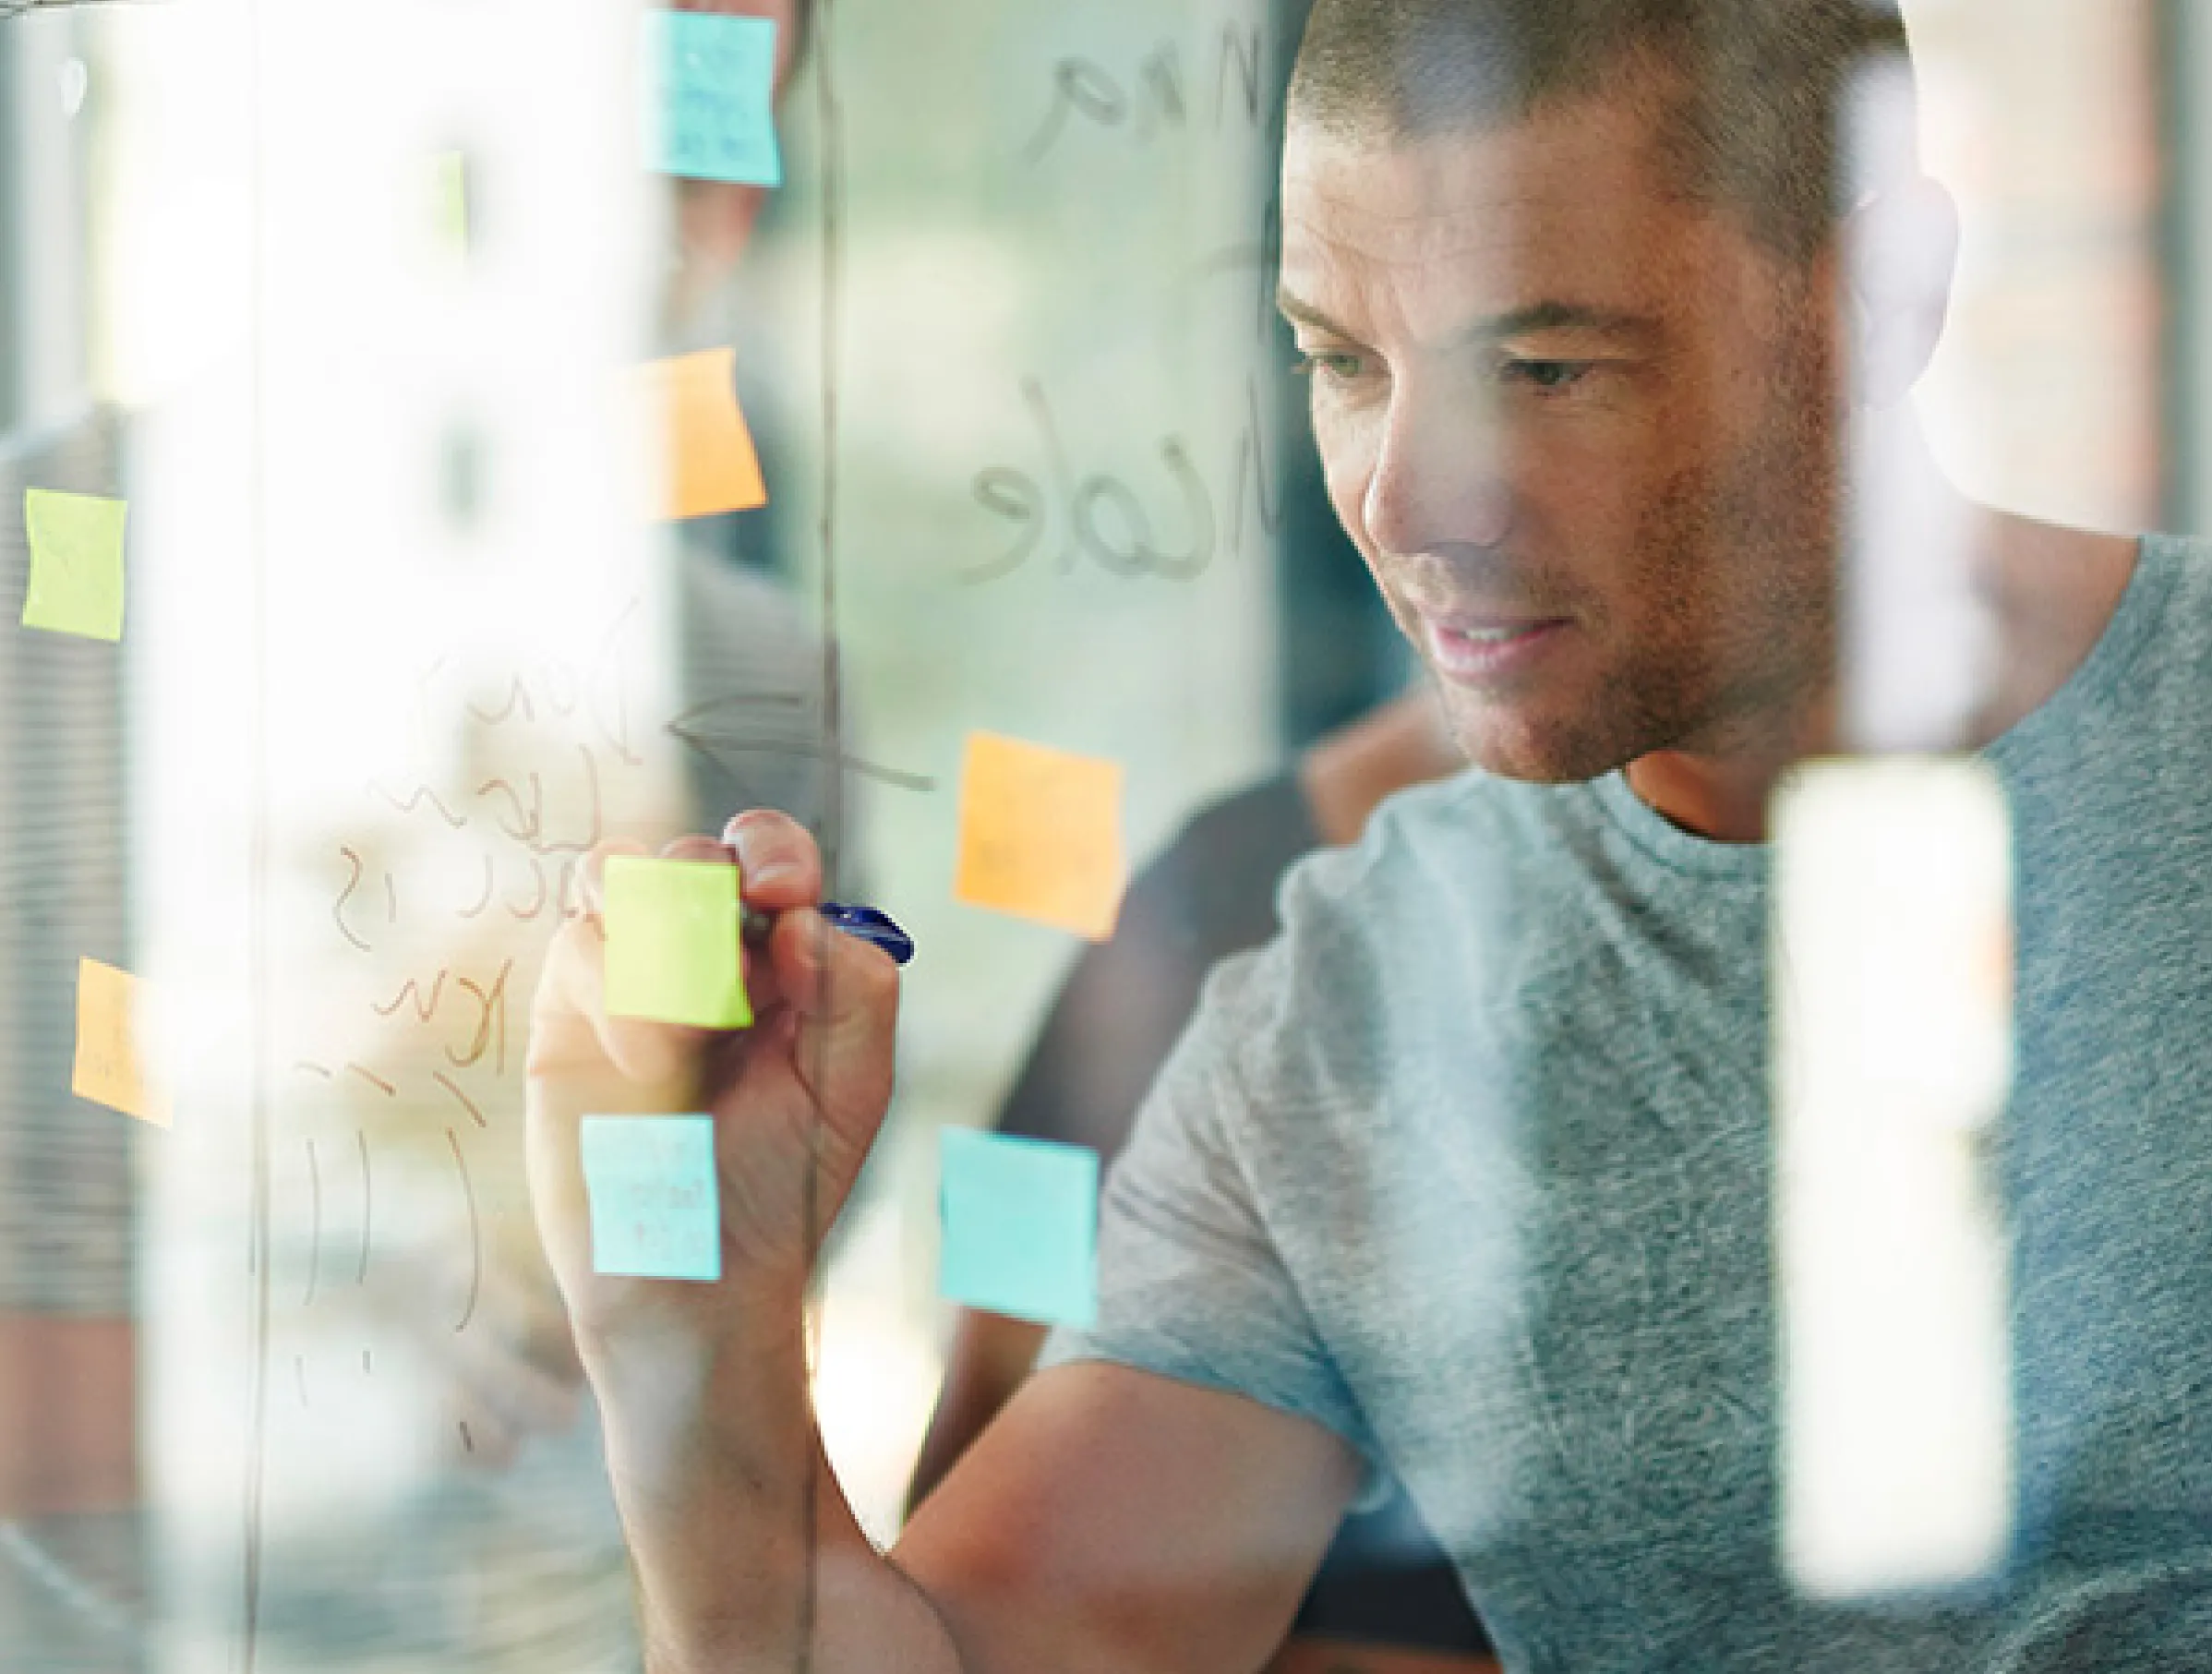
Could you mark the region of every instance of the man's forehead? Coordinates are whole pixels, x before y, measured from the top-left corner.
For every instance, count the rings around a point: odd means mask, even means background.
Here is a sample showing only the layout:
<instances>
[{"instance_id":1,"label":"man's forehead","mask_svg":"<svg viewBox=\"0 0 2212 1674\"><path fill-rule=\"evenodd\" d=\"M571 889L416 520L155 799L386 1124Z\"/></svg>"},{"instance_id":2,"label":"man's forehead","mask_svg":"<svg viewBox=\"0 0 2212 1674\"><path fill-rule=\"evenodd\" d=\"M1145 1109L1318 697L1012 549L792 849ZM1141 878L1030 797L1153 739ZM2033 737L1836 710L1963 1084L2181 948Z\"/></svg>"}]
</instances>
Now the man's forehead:
<instances>
[{"instance_id":1,"label":"man's forehead","mask_svg":"<svg viewBox=\"0 0 2212 1674\"><path fill-rule=\"evenodd\" d=\"M1414 139L1324 131L1293 122L1285 146L1282 269L1285 292L1327 311L1384 308L1405 314L1510 312L1535 298L1574 295L1626 312L1659 312L1683 282L1750 246L1712 210L1675 191L1657 150L1652 116L1629 101L1580 100L1540 109L1521 122Z\"/></svg>"},{"instance_id":2,"label":"man's forehead","mask_svg":"<svg viewBox=\"0 0 2212 1674\"><path fill-rule=\"evenodd\" d=\"M1342 131L1293 121L1285 136L1284 211L1340 241L1355 241L1379 253L1449 255L1452 242L1487 227L1551 218L1613 219L1687 209L1661 158L1655 120L1641 102L1592 97L1541 105L1521 120L1405 138L1379 127Z\"/></svg>"}]
</instances>

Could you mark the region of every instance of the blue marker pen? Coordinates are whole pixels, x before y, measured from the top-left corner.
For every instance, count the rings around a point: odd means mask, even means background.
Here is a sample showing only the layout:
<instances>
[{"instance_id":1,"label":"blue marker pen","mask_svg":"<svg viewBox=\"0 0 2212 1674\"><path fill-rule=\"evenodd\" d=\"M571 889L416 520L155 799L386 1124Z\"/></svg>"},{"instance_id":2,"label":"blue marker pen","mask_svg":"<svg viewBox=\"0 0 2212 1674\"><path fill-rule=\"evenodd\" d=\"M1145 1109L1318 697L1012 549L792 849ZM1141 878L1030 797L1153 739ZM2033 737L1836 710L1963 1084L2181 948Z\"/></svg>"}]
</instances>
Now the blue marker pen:
<instances>
[{"instance_id":1,"label":"blue marker pen","mask_svg":"<svg viewBox=\"0 0 2212 1674\"><path fill-rule=\"evenodd\" d=\"M911 960L916 951L913 940L886 913L872 907L826 901L818 904L816 909L835 929L873 945L887 954L897 964L903 966ZM744 941L756 945L764 942L774 923L772 917L748 906L742 910L741 928Z\"/></svg>"}]
</instances>

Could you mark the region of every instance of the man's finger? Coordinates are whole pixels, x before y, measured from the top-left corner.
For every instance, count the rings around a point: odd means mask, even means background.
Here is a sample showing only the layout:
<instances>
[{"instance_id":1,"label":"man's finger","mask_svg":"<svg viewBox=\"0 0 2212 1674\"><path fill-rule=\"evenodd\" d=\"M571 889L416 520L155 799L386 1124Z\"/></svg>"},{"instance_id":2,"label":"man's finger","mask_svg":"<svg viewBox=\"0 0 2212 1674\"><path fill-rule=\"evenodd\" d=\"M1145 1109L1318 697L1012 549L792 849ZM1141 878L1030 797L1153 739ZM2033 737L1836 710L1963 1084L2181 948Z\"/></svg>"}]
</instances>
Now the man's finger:
<instances>
[{"instance_id":1,"label":"man's finger","mask_svg":"<svg viewBox=\"0 0 2212 1674\"><path fill-rule=\"evenodd\" d=\"M711 863L734 864L737 857L729 845L698 834L692 834L673 840L663 847L660 858Z\"/></svg>"},{"instance_id":2,"label":"man's finger","mask_svg":"<svg viewBox=\"0 0 2212 1674\"><path fill-rule=\"evenodd\" d=\"M820 915L811 912L787 914L777 924L772 942L773 958L799 1023L792 1063L818 1105L828 1114L881 1109L889 1098L892 1055L886 1045L894 1031L900 983L898 966L884 950L831 928ZM817 1071L835 1078L836 1085L812 1085Z\"/></svg>"},{"instance_id":3,"label":"man's finger","mask_svg":"<svg viewBox=\"0 0 2212 1674\"><path fill-rule=\"evenodd\" d=\"M608 1111L637 1108L637 1099L685 1102L695 1085L697 1058L709 1031L650 1019L611 1017L606 1009L604 979L606 935L601 919L588 914L561 926L549 951L534 1006L527 1069L534 1077L562 1073L573 1078L589 1078L595 1063L605 1063L630 1087Z\"/></svg>"},{"instance_id":4,"label":"man's finger","mask_svg":"<svg viewBox=\"0 0 2212 1674\"><path fill-rule=\"evenodd\" d=\"M744 900L750 905L773 914L817 903L822 886L820 851L806 828L782 813L756 809L736 815L724 829L724 840L738 856Z\"/></svg>"},{"instance_id":5,"label":"man's finger","mask_svg":"<svg viewBox=\"0 0 2212 1674\"><path fill-rule=\"evenodd\" d=\"M770 961L749 945L740 949L742 979L751 1006L758 1017L776 1010L781 1003L780 988ZM665 859L709 863L738 864L741 886L749 898L751 891L745 887L747 875L731 844L694 834L675 840L664 847L660 856Z\"/></svg>"}]
</instances>

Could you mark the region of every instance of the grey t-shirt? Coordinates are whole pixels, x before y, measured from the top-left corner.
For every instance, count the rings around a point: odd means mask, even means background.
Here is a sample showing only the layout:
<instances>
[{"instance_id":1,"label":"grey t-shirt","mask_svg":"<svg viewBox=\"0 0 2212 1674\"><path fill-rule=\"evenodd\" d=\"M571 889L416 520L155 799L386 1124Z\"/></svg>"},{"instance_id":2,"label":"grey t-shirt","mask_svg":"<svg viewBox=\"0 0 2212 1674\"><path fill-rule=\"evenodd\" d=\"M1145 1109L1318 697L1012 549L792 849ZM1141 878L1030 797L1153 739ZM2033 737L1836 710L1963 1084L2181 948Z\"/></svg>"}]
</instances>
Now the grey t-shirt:
<instances>
[{"instance_id":1,"label":"grey t-shirt","mask_svg":"<svg viewBox=\"0 0 2212 1674\"><path fill-rule=\"evenodd\" d=\"M1699 840L1653 814L1619 778L1541 788L1474 773L1395 799L1357 849L1317 856L1286 880L1280 938L1222 969L1151 1097L1107 1190L1100 1324L1052 1344L1050 1359L1109 1358L1306 1415L1390 1465L1453 1558L1512 1670L2196 1670L2212 1666L2212 567L2203 549L2153 537L2101 642L2065 688L1989 750L2013 802L2017 887L2017 1078L1993 1153L2013 1249L2018 1529L2011 1571L1978 1596L1872 1610L1806 1602L1779 1572L1766 969L1768 852Z\"/></svg>"}]
</instances>

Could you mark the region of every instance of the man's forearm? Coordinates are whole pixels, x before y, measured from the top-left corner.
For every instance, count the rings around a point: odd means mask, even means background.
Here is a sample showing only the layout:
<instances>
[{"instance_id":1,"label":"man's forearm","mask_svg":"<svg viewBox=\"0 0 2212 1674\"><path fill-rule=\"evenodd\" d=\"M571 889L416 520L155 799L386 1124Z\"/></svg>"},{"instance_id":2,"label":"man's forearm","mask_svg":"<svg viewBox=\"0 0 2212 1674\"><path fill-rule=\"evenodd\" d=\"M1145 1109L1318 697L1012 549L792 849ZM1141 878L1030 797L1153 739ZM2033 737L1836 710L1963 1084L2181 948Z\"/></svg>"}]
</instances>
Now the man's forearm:
<instances>
[{"instance_id":1,"label":"man's forearm","mask_svg":"<svg viewBox=\"0 0 2212 1674\"><path fill-rule=\"evenodd\" d=\"M697 1349L655 1347L636 1337L588 1355L605 1414L609 1472L638 1575L642 1625L651 1674L729 1674L805 1669L816 1674L963 1674L960 1661L930 1601L875 1548L860 1528L823 1454L807 1392L799 1309L774 1310L790 1322L759 1343L726 1344L704 1365L684 1359Z\"/></svg>"}]
</instances>

